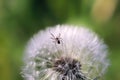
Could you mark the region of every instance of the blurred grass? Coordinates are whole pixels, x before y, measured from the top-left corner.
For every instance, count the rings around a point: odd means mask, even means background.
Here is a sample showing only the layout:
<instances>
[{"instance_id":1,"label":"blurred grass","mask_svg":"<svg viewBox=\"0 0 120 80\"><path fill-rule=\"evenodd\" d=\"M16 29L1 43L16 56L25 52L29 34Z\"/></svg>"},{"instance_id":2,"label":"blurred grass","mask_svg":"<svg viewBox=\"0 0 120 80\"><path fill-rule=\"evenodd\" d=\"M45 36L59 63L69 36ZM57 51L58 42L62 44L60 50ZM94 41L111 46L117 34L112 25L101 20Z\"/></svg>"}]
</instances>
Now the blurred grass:
<instances>
[{"instance_id":1,"label":"blurred grass","mask_svg":"<svg viewBox=\"0 0 120 80\"><path fill-rule=\"evenodd\" d=\"M0 0L0 80L23 80L23 79L20 74L22 65L23 65L22 58L24 52L24 48L27 42L32 35L41 29L43 29L48 26L52 26L58 24L66 24L83 25L88 26L101 36L103 39L104 37L105 43L109 46L109 50L110 52L109 56L111 63L111 64L105 76L105 80L120 80L120 68L119 70L120 64L119 65L120 57L120 8L120 1L118 0L105 0L107 1L101 0L56 0L27 0Z\"/></svg>"}]
</instances>

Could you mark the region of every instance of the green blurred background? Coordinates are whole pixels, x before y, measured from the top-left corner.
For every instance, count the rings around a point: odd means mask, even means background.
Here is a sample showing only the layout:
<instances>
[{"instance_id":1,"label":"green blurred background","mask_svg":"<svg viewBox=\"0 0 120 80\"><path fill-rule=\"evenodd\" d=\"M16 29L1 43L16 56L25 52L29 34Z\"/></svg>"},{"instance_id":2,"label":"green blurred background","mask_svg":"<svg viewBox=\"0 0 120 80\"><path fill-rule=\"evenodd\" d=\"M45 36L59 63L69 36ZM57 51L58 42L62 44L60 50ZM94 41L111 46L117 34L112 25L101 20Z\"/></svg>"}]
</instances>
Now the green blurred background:
<instances>
[{"instance_id":1,"label":"green blurred background","mask_svg":"<svg viewBox=\"0 0 120 80\"><path fill-rule=\"evenodd\" d=\"M120 80L120 63L119 65L120 59L120 0L0 0L0 80L23 80L20 73L21 72L21 68L23 64L22 58L25 46L27 42L33 34L39 31L39 30L49 26L53 26L57 24L67 24L82 25L87 26L92 29L103 38L104 38L105 43L109 46L109 52L110 52L109 56L111 63L111 64L105 76L105 80Z\"/></svg>"}]
</instances>

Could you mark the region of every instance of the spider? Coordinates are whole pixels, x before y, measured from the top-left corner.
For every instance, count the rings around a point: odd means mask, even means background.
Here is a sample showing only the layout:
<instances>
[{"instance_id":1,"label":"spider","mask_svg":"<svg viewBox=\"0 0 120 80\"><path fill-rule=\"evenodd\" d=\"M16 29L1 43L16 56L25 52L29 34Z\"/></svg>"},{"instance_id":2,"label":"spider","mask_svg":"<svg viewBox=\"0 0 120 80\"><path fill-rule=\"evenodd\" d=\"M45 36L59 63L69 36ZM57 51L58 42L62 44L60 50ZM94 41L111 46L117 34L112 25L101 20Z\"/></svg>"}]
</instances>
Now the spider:
<instances>
[{"instance_id":1,"label":"spider","mask_svg":"<svg viewBox=\"0 0 120 80\"><path fill-rule=\"evenodd\" d=\"M50 33L52 37L51 38L56 45L56 43L59 44L63 43L62 40L60 32L58 36L54 36L52 33Z\"/></svg>"}]
</instances>

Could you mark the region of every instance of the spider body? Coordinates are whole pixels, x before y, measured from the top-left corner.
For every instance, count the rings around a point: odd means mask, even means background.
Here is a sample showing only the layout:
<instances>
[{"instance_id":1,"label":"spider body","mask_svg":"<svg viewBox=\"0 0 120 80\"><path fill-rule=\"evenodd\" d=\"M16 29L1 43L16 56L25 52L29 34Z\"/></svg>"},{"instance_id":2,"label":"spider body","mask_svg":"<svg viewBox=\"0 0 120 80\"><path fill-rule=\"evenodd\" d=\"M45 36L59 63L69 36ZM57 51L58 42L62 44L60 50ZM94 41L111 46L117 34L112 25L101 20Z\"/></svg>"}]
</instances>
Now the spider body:
<instances>
[{"instance_id":1,"label":"spider body","mask_svg":"<svg viewBox=\"0 0 120 80\"><path fill-rule=\"evenodd\" d=\"M57 37L55 38L58 44L62 43L61 42L59 38Z\"/></svg>"}]
</instances>

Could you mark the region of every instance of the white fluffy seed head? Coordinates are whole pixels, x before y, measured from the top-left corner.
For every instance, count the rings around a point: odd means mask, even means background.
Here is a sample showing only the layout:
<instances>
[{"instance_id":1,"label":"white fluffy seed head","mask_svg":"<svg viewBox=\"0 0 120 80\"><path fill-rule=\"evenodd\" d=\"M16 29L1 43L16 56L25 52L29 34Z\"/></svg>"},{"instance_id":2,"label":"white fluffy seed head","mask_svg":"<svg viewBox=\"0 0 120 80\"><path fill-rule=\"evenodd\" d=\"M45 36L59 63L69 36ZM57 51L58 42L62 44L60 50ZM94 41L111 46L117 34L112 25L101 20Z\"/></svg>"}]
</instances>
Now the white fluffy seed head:
<instances>
[{"instance_id":1,"label":"white fluffy seed head","mask_svg":"<svg viewBox=\"0 0 120 80\"><path fill-rule=\"evenodd\" d=\"M35 35L33 37L29 42L26 48L26 50L24 58L25 65L22 72L26 80L96 80L97 77L101 78L105 72L109 64L107 57L107 47L103 42L102 40L98 38L98 37L95 33L88 29L84 27L65 25L57 25L57 26L49 28L48 28L45 30L39 32Z\"/></svg>"}]
</instances>

